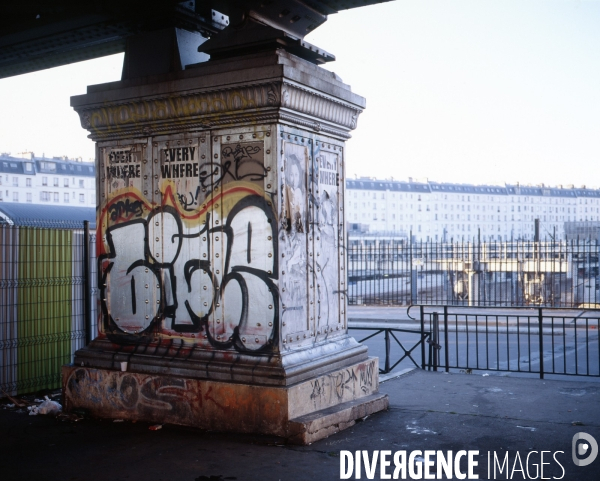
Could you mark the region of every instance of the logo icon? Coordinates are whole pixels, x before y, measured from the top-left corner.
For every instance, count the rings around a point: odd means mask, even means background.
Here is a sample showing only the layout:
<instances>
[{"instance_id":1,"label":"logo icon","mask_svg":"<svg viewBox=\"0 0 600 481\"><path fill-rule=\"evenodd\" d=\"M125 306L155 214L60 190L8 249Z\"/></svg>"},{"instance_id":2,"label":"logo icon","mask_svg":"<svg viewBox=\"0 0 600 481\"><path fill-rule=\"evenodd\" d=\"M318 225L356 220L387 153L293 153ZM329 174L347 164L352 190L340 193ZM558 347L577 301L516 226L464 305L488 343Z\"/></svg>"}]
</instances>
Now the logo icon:
<instances>
[{"instance_id":1,"label":"logo icon","mask_svg":"<svg viewBox=\"0 0 600 481\"><path fill-rule=\"evenodd\" d=\"M581 467L591 464L596 458L598 454L598 445L594 437L586 433L580 432L574 435L572 442L572 456L574 464ZM579 456L588 456L581 458Z\"/></svg>"}]
</instances>

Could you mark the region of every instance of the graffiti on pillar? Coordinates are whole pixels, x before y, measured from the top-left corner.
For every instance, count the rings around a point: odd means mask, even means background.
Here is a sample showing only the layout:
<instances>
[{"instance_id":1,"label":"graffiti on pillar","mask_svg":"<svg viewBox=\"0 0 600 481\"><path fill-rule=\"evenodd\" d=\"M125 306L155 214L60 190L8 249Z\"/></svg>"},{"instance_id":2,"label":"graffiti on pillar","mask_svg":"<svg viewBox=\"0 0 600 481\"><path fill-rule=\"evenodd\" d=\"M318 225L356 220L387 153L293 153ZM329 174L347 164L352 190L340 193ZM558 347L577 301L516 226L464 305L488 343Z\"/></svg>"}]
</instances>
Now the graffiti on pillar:
<instances>
[{"instance_id":1,"label":"graffiti on pillar","mask_svg":"<svg viewBox=\"0 0 600 481\"><path fill-rule=\"evenodd\" d=\"M283 142L283 180L280 195L280 220L279 235L282 252L280 260L280 282L283 316L287 341L306 339L306 330L315 330L317 335L336 332L342 334L344 330L339 331L341 294L340 283L340 265L341 233L339 212L341 195L340 189L341 153L329 146L325 149L317 141L314 147L304 139Z\"/></svg>"},{"instance_id":2,"label":"graffiti on pillar","mask_svg":"<svg viewBox=\"0 0 600 481\"><path fill-rule=\"evenodd\" d=\"M325 326L331 323L337 323L339 316L339 280L340 276L338 255L340 246L338 225L339 215L338 191L339 187L339 159L337 153L321 150L315 157L316 172L314 178L318 180L314 189L315 193L313 217L316 256L315 257L315 275L317 287L317 315L318 325Z\"/></svg>"},{"instance_id":3,"label":"graffiti on pillar","mask_svg":"<svg viewBox=\"0 0 600 481\"><path fill-rule=\"evenodd\" d=\"M159 146L160 165L155 167L150 164L142 166L141 175L155 179L156 195L141 194L139 188L121 184L103 205L99 220L100 236L98 269L104 332L114 342L136 343L161 336L185 338L204 348L234 349L240 352L260 353L273 351L277 343L278 310L277 221L269 198L256 182L221 178L219 185L206 190L199 182L200 168L198 143L182 147ZM254 166L246 170L239 168L237 172L246 180L258 180L261 174Z\"/></svg>"},{"instance_id":4,"label":"graffiti on pillar","mask_svg":"<svg viewBox=\"0 0 600 481\"><path fill-rule=\"evenodd\" d=\"M284 147L284 156L283 160L285 185L281 193L281 214L280 239L283 251L280 261L281 274L280 281L283 315L283 319L291 333L308 329L308 293L307 289L308 275L307 233L309 225L307 207L307 168L309 155L308 146L285 142Z\"/></svg>"},{"instance_id":5,"label":"graffiti on pillar","mask_svg":"<svg viewBox=\"0 0 600 481\"><path fill-rule=\"evenodd\" d=\"M227 144L222 146L221 153L221 162L209 162L203 163L200 167L200 183L202 187L211 189L216 188L223 184L233 181L261 182L266 177L267 172L264 166L264 154L262 142L243 142L245 143Z\"/></svg>"}]
</instances>

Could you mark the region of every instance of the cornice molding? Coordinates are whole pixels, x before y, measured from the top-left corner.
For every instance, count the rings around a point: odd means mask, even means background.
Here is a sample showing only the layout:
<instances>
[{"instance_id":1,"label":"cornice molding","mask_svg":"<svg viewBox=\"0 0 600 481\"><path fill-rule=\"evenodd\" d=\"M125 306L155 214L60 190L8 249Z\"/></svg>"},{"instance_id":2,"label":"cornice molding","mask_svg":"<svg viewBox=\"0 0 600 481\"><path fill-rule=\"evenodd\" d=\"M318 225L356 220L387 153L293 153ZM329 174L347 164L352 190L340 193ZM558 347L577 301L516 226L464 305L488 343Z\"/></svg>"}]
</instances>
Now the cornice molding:
<instances>
[{"instance_id":1,"label":"cornice molding","mask_svg":"<svg viewBox=\"0 0 600 481\"><path fill-rule=\"evenodd\" d=\"M193 92L187 91L158 96L151 94L152 86L148 86L149 94L136 99L111 101L108 94L105 102L75 107L80 117L82 127L90 132L90 139L100 141L185 131L201 130L243 124L254 124L275 121L284 121L298 124L317 132L321 131L345 139L350 138L349 131L356 128L356 120L362 111L359 107L326 93L302 86L297 83L281 79L276 81L254 82L233 87L207 88Z\"/></svg>"}]
</instances>

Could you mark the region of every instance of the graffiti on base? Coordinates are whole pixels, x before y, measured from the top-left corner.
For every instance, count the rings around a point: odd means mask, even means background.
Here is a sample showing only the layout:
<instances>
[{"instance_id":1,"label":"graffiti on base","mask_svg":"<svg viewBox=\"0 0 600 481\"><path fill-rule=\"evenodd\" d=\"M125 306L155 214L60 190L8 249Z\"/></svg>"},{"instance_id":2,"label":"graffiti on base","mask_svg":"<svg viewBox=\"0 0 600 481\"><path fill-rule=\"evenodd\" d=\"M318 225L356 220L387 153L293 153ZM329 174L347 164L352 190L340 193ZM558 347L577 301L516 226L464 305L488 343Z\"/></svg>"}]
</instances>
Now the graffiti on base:
<instances>
[{"instance_id":1,"label":"graffiti on base","mask_svg":"<svg viewBox=\"0 0 600 481\"><path fill-rule=\"evenodd\" d=\"M142 374L100 371L86 368L74 368L67 378L65 388L65 397L76 405L84 405L91 404L93 409L109 409L113 412L121 412L131 414L139 418L155 418L175 420L180 423L184 420L193 421L197 414L212 409L222 409L223 407L214 397L212 386L207 387L197 380L183 378L146 375Z\"/></svg>"},{"instance_id":2,"label":"graffiti on base","mask_svg":"<svg viewBox=\"0 0 600 481\"><path fill-rule=\"evenodd\" d=\"M378 387L377 364L376 360L369 360L352 367L344 369L322 376L310 381L310 388L304 391L314 406L321 407L334 403L346 402L376 391Z\"/></svg>"}]
</instances>

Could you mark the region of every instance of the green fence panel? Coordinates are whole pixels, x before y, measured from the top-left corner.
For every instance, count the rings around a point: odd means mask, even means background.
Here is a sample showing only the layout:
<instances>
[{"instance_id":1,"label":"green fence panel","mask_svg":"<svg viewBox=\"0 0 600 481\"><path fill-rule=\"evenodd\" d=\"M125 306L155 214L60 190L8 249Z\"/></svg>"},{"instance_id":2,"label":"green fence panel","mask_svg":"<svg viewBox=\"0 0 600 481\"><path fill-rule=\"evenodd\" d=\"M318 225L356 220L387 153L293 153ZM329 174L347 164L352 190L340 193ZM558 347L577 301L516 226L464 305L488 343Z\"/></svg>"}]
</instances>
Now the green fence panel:
<instances>
[{"instance_id":1,"label":"green fence panel","mask_svg":"<svg viewBox=\"0 0 600 481\"><path fill-rule=\"evenodd\" d=\"M18 317L18 349L17 389L19 393L58 388L61 383L61 366L71 361L72 269L72 255L73 231L67 230L21 227L19 237L19 292L17 313Z\"/></svg>"}]
</instances>

